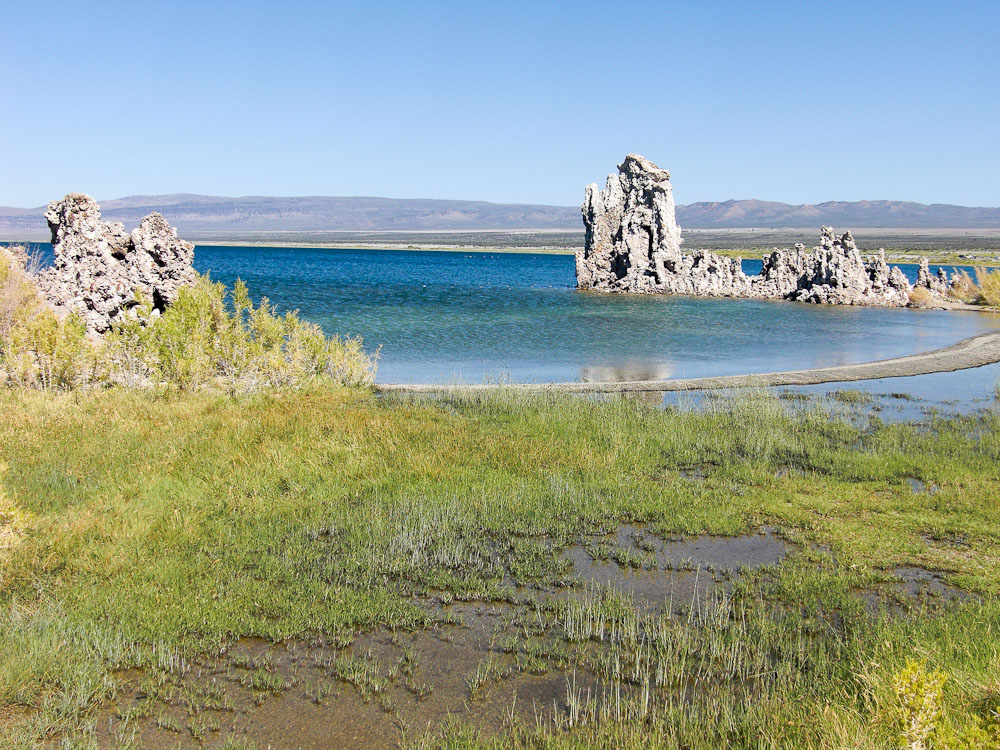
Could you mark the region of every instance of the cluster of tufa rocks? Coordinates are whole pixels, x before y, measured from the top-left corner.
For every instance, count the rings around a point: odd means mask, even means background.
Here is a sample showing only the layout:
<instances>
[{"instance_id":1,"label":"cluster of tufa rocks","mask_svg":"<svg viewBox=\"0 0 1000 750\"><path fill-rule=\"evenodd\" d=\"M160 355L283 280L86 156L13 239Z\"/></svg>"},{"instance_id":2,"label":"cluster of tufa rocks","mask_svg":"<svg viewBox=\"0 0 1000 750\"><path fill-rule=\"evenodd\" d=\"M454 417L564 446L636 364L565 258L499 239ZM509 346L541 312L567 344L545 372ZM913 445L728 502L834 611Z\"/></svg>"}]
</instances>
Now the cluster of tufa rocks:
<instances>
[{"instance_id":1,"label":"cluster of tufa rocks","mask_svg":"<svg viewBox=\"0 0 1000 750\"><path fill-rule=\"evenodd\" d=\"M89 333L101 334L109 330L116 319L138 305L141 298L151 301L155 315L176 299L180 287L194 281L193 257L194 244L178 239L176 232L158 212L143 218L139 226L129 234L121 223L103 223L97 202L86 194L73 193L49 204L45 216L51 230L55 258L53 266L38 273L36 279L40 291L58 314L78 313L85 322Z\"/></svg>"},{"instance_id":2,"label":"cluster of tufa rocks","mask_svg":"<svg viewBox=\"0 0 1000 750\"><path fill-rule=\"evenodd\" d=\"M595 184L588 185L582 210L586 233L584 248L576 254L577 287L607 292L684 294L688 295L792 300L817 303L881 306L907 306L912 287L900 269L887 265L883 252L870 261L863 258L850 232L836 237L832 228L822 227L819 245L808 252L801 244L794 249L776 249L764 257L761 274L753 276L743 273L741 259L726 258L710 251L698 250L689 255L681 253L681 231L675 220L675 207L669 173L641 156L630 153L619 167L618 175L609 175L604 191ZM938 296L946 294L950 284L943 272L933 277L924 258L917 283Z\"/></svg>"}]
</instances>

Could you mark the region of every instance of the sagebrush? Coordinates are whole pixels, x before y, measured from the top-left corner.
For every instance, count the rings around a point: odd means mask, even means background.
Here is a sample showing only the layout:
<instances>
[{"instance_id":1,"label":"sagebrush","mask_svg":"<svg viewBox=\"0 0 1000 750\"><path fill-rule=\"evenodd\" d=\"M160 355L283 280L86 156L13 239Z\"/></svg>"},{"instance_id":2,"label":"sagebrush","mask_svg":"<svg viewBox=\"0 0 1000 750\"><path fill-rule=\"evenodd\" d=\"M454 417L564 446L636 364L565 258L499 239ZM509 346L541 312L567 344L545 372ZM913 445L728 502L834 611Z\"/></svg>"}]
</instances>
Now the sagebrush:
<instances>
[{"instance_id":1,"label":"sagebrush","mask_svg":"<svg viewBox=\"0 0 1000 750\"><path fill-rule=\"evenodd\" d=\"M255 307L245 284L238 280L231 292L207 276L197 276L195 283L181 289L177 299L161 316L149 300L136 299L133 308L121 316L105 338L88 337L82 320L74 314L60 319L41 297L22 259L23 252L0 253L0 380L10 385L50 390L117 384L129 387L167 385L187 389L219 387L235 392L247 392L266 387L296 387L315 379L327 379L340 385L368 385L374 381L378 353L368 355L360 338L326 336L318 325L301 320L297 312L279 314L265 297Z\"/></svg>"},{"instance_id":2,"label":"sagebrush","mask_svg":"<svg viewBox=\"0 0 1000 750\"><path fill-rule=\"evenodd\" d=\"M980 298L980 290L967 271L963 270L953 269L951 287L948 292L951 297L967 304L974 304L978 302Z\"/></svg>"},{"instance_id":3,"label":"sagebrush","mask_svg":"<svg viewBox=\"0 0 1000 750\"><path fill-rule=\"evenodd\" d=\"M979 290L979 296L981 304L1000 307L1000 271L989 271L984 268L976 268L976 273Z\"/></svg>"}]
</instances>

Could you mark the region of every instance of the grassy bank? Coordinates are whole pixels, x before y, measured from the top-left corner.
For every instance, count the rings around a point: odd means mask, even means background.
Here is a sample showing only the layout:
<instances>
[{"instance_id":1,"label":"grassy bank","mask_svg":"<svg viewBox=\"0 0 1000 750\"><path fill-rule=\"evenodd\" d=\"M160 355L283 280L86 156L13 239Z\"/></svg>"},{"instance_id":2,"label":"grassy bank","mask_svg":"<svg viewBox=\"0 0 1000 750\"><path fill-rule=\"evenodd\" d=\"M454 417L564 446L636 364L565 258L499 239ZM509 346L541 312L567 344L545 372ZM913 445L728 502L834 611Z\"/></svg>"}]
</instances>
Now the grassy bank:
<instances>
[{"instance_id":1,"label":"grassy bank","mask_svg":"<svg viewBox=\"0 0 1000 750\"><path fill-rule=\"evenodd\" d=\"M568 695L554 716L486 738L476 726L448 724L412 741L454 747L492 743L537 747L657 745L667 747L755 746L974 747L997 742L1000 700L1000 557L1000 419L996 412L917 425L850 425L815 404L790 417L777 398L763 394L718 402L696 411L658 411L634 401L498 394L421 402L375 396L363 389L316 389L232 397L167 391L51 394L5 391L0 398L0 664L0 746L31 747L43 740L93 747L99 706L117 692L121 669L136 667L167 682L198 654L220 654L239 638L351 640L374 629L421 631L442 620L442 602L527 600L506 650L522 663L624 686L616 700ZM615 590L576 588L570 602L541 595L573 583L564 550L626 523L639 523L652 536L746 533L773 526L792 546L781 564L744 575L695 616L648 615ZM895 600L890 612L873 612L863 592L881 591L903 566L933 571L971 597L941 605ZM487 664L469 688L504 674ZM203 741L218 747L227 741L220 731Z\"/></svg>"}]
</instances>

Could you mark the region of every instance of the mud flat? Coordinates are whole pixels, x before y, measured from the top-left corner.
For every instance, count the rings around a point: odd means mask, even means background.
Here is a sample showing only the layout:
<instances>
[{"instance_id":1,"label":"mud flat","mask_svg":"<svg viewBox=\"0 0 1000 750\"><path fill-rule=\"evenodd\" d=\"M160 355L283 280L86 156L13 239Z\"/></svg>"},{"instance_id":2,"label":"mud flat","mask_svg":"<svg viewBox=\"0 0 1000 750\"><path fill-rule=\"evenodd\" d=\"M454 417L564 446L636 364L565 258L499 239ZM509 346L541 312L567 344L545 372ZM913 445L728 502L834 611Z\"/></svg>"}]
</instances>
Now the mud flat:
<instances>
[{"instance_id":1,"label":"mud flat","mask_svg":"<svg viewBox=\"0 0 1000 750\"><path fill-rule=\"evenodd\" d=\"M739 536L658 536L644 524L623 524L605 534L583 535L574 543L553 551L568 565L562 585L533 588L510 584L509 601L444 601L434 596L420 597L435 622L425 629L377 629L340 638L287 639L276 642L244 637L212 654L196 657L171 672L129 670L116 697L101 708L95 737L100 748L135 742L146 748L251 747L310 748L431 746L435 733L460 719L486 741L518 727L539 726L567 729L595 706L619 706L656 686L688 685L695 704L712 691L697 676L719 657L703 652L721 648L729 658L745 657L743 644L725 641L734 611L772 618L764 611L744 610L732 597L741 577L768 581L794 547L771 528ZM870 622L966 598L966 593L942 583L939 573L908 566L892 571L876 584L856 591ZM832 618L824 625L838 632L843 627ZM763 662L745 672L753 676ZM678 644L690 639L690 651Z\"/></svg>"},{"instance_id":2,"label":"mud flat","mask_svg":"<svg viewBox=\"0 0 1000 750\"><path fill-rule=\"evenodd\" d=\"M592 657L613 650L610 638L589 631L595 627L613 627L622 616L638 625L645 618L673 618L680 628L718 608L742 573L780 564L789 547L771 529L740 536L659 537L641 524L625 524L605 534L585 535L557 552L567 567L561 585L538 588L509 585L509 601L463 602L421 597L435 621L430 627L414 630L382 628L341 638L290 639L277 642L245 637L213 654L196 657L171 673L137 670L122 674L123 688L101 711L97 737L100 747L133 740L148 748L200 747L232 736L251 737L263 746L309 748L399 746L460 716L487 734L500 732L514 723L556 722L570 711L574 700L599 698L616 689L627 694L635 692L634 680L619 680ZM621 604L630 607L627 615L617 609Z\"/></svg>"}]
</instances>

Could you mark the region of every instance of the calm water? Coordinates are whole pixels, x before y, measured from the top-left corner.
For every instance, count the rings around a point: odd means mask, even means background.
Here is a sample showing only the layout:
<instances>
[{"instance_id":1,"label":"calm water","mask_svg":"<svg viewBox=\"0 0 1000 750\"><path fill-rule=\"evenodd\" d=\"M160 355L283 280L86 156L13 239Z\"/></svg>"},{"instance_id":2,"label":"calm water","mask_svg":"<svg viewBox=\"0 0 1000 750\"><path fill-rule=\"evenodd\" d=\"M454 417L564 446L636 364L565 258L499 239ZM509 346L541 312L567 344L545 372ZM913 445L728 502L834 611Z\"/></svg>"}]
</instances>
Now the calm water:
<instances>
[{"instance_id":1,"label":"calm water","mask_svg":"<svg viewBox=\"0 0 1000 750\"><path fill-rule=\"evenodd\" d=\"M481 382L485 380L546 381L686 377L817 367L892 357L948 345L964 337L1000 328L1000 316L977 313L821 306L790 303L655 296L602 295L575 290L574 258L565 255L197 246L195 268L228 285L242 277L255 297L266 296L281 309L299 309L303 318L319 323L326 332L362 336L369 350L381 346L378 382ZM866 386L886 391L907 389L939 401L990 396L1000 374L996 366L963 373L875 382ZM744 261L747 273L758 273L761 261ZM915 279L916 266L902 266Z\"/></svg>"},{"instance_id":2,"label":"calm water","mask_svg":"<svg viewBox=\"0 0 1000 750\"><path fill-rule=\"evenodd\" d=\"M321 324L328 333L361 335L369 348L382 347L378 377L379 382L473 382L501 378L517 381L550 381L703 376L814 367L892 357L947 345L963 337L1000 327L1000 317L976 313L816 306L790 303L650 296L634 297L578 292L574 287L574 258L565 255L214 247L198 246L195 266L228 285L241 276L255 294L263 294L283 308L299 308L303 317ZM998 376L988 368L967 379L979 381L976 392L988 393ZM933 397L951 398L940 382L933 383ZM759 272L760 261L745 261L747 273ZM959 381L961 377L928 376L929 381ZM916 266L902 267L914 279Z\"/></svg>"}]
</instances>

